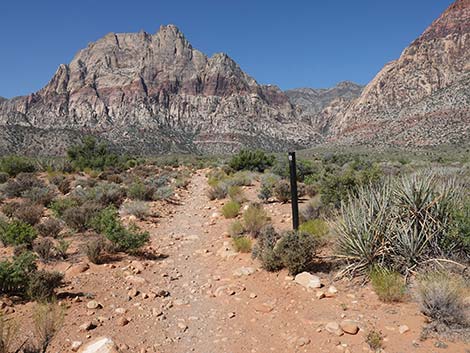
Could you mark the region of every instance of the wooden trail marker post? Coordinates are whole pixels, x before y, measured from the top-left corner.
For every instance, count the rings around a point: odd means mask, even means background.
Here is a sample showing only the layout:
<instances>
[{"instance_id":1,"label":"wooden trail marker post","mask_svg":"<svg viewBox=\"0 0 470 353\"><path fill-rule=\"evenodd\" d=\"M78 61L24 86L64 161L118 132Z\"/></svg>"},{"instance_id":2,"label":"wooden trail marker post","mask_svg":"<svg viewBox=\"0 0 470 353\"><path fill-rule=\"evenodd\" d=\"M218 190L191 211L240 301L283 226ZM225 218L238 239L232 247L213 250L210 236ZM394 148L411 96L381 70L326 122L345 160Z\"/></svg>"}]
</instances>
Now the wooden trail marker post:
<instances>
[{"instance_id":1,"label":"wooden trail marker post","mask_svg":"<svg viewBox=\"0 0 470 353\"><path fill-rule=\"evenodd\" d=\"M293 228L294 230L298 230L299 226L299 220L298 197L297 185L296 164L296 157L295 152L289 152L288 156L289 162L290 177L291 195L292 214Z\"/></svg>"}]
</instances>

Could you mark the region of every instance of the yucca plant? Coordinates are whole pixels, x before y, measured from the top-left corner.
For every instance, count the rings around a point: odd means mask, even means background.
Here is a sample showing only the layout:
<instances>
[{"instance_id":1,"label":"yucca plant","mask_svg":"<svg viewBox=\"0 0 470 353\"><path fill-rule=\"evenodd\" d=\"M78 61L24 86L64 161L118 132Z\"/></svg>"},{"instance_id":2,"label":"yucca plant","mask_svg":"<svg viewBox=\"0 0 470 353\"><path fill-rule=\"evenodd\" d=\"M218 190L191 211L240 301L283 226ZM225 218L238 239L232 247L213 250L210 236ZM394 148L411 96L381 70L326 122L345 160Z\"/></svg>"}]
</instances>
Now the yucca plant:
<instances>
[{"instance_id":1,"label":"yucca plant","mask_svg":"<svg viewBox=\"0 0 470 353\"><path fill-rule=\"evenodd\" d=\"M346 259L350 264L345 271L363 271L377 263L383 263L389 248L389 240L391 236L392 230L390 226L391 222L391 183L388 180L379 186L360 187L357 191L356 197L342 203L341 208L342 216L332 224L338 236L338 248L339 256Z\"/></svg>"}]
</instances>

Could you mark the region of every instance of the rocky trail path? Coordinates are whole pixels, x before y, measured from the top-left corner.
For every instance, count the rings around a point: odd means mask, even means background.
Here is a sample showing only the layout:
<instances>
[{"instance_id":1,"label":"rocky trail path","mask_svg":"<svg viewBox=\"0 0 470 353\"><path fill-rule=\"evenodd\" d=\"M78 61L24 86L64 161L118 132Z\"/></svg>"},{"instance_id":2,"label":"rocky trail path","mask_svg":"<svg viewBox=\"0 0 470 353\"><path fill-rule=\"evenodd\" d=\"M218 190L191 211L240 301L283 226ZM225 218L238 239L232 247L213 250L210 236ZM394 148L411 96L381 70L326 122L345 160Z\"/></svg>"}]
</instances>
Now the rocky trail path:
<instances>
[{"instance_id":1,"label":"rocky trail path","mask_svg":"<svg viewBox=\"0 0 470 353\"><path fill-rule=\"evenodd\" d=\"M83 271L83 264L76 265L77 273L69 273L69 286L64 290L94 294L91 301L85 297L68 308L66 323L51 352L66 352L76 340L85 343L99 336L110 337L124 353L196 353L337 352L372 352L365 342L368 331L375 330L383 335L385 352L435 352L436 340L419 341L419 337L424 321L415 303L383 304L369 286L357 286L347 280L332 283L333 273L317 271L327 297L319 296L318 289L307 288L295 282L285 271L270 273L261 269L258 261L252 259L250 254L240 254L233 251L226 231L233 220L225 220L219 212L224 201L209 201L206 195L207 182L204 170L193 174L192 180L179 205L170 207L157 222L142 222L141 226L151 233L151 246L162 256L156 259L127 259L103 265L90 265L89 269ZM265 206L276 228L289 228L289 205L271 204ZM448 351L467 353L461 343L447 342ZM338 327L347 320L353 321L353 327ZM249 197L257 194L252 187L246 190ZM329 287L334 284L338 292L328 294Z\"/></svg>"}]
</instances>

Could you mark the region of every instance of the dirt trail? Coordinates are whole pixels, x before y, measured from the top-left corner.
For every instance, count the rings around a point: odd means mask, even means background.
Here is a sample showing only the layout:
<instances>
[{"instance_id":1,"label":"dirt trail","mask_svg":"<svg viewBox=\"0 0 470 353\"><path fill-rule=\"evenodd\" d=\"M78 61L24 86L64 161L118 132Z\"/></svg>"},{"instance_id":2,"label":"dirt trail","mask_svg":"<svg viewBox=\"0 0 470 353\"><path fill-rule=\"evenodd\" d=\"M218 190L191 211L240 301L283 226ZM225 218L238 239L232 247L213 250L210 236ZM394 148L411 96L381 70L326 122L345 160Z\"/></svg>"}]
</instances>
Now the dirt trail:
<instances>
[{"instance_id":1,"label":"dirt trail","mask_svg":"<svg viewBox=\"0 0 470 353\"><path fill-rule=\"evenodd\" d=\"M203 170L194 175L187 191L181 197L181 205L168 207L163 217L157 222L141 222L141 226L150 232L153 249L167 257L154 260L130 260L125 258L114 263L102 265L91 265L87 271L69 276L69 285L63 290L72 293L82 293L81 300L70 302L65 325L50 352L68 352L72 341L80 340L84 343L99 336L110 336L120 347L123 352L144 353L162 353L315 352L370 352L365 340L366 333L372 329L382 332L385 337L384 345L386 353L413 352L435 352L435 340L420 341L419 336L424 322L415 302L389 305L380 302L370 288L355 285L346 280L334 283L339 292L331 298L317 299L315 290L307 290L292 281L285 271L270 273L259 268L259 263L251 258L250 254L236 254L230 248L230 239L224 234L232 220L227 220L218 214L224 201L208 201L205 192L208 184ZM358 334L337 336L326 331L325 327L328 322L340 322L344 319L357 320L361 329ZM290 205L270 204L265 206L276 228L288 228L290 223L289 214ZM97 309L87 309L87 292L103 306ZM447 343L449 352L465 352L464 343ZM326 290L331 283L332 273L318 273ZM79 327L92 320L97 323L96 328L84 330ZM254 200L257 191L252 187L245 189L246 195ZM253 273L240 276L233 274L241 268ZM399 325L407 325L410 330L405 333L399 333Z\"/></svg>"}]
</instances>

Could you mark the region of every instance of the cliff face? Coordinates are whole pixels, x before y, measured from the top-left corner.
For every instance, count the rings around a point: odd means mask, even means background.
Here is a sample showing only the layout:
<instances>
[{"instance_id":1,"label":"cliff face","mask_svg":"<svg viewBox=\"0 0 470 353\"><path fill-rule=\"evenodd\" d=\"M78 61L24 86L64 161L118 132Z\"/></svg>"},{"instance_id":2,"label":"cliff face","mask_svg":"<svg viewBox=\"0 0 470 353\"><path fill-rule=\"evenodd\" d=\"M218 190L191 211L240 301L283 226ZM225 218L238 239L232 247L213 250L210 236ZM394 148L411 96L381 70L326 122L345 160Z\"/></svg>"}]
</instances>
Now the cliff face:
<instances>
[{"instance_id":1,"label":"cliff face","mask_svg":"<svg viewBox=\"0 0 470 353\"><path fill-rule=\"evenodd\" d=\"M154 153L172 151L228 152L246 145L274 150L279 150L291 147L306 147L314 143L317 135L312 127L298 118L286 95L276 87L260 85L225 54L217 54L209 58L191 46L180 31L173 25L163 26L154 36L146 33L126 34L109 34L78 53L69 65L61 65L47 86L30 96L21 97L0 103L0 124L6 127L2 133L5 140L0 150L18 150L24 152L34 152L39 148L45 151L51 150L46 141L41 142L40 136L54 130L59 141L52 152L62 153L64 146L72 139L84 134L94 134L108 140L117 147L136 153Z\"/></svg>"},{"instance_id":2,"label":"cliff face","mask_svg":"<svg viewBox=\"0 0 470 353\"><path fill-rule=\"evenodd\" d=\"M470 0L458 0L447 9L423 34L404 50L399 59L386 65L364 89L360 97L336 110L327 110L323 112L323 119L329 121L330 126L329 137L332 142L383 145L421 146L468 141L470 134L469 128L470 116Z\"/></svg>"}]
</instances>

